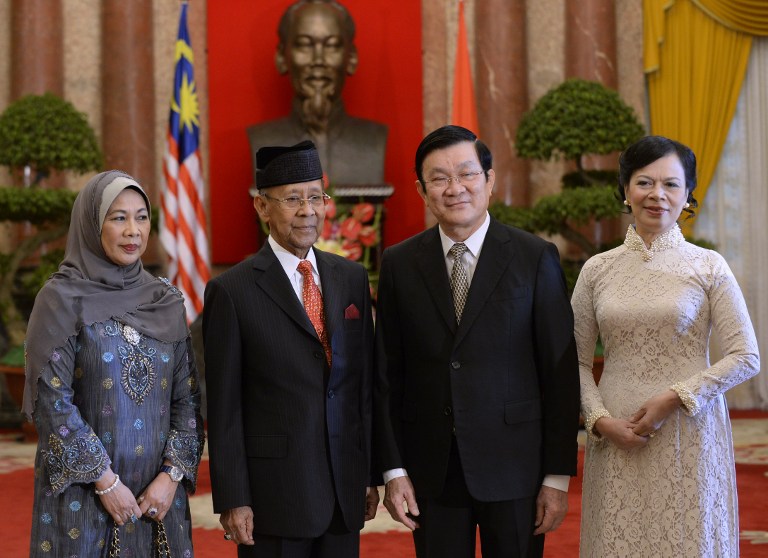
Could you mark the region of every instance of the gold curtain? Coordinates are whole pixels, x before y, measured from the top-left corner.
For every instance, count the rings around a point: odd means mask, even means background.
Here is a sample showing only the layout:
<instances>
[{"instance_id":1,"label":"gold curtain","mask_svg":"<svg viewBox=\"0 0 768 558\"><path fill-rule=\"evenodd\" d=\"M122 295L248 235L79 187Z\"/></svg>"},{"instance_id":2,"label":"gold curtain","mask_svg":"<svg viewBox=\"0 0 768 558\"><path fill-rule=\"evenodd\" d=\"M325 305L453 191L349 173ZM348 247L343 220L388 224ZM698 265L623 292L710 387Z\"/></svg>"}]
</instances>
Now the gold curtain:
<instances>
[{"instance_id":1,"label":"gold curtain","mask_svg":"<svg viewBox=\"0 0 768 558\"><path fill-rule=\"evenodd\" d=\"M740 32L762 36L768 36L768 2L764 0L693 0L696 5L723 25Z\"/></svg>"},{"instance_id":2,"label":"gold curtain","mask_svg":"<svg viewBox=\"0 0 768 558\"><path fill-rule=\"evenodd\" d=\"M652 133L669 137L688 145L696 153L698 165L698 186L694 194L697 200L702 201L715 171L736 107L750 52L752 36L726 28L694 5L691 0L644 0L644 67L647 75ZM681 222L684 232L690 234L693 223L689 220Z\"/></svg>"}]
</instances>

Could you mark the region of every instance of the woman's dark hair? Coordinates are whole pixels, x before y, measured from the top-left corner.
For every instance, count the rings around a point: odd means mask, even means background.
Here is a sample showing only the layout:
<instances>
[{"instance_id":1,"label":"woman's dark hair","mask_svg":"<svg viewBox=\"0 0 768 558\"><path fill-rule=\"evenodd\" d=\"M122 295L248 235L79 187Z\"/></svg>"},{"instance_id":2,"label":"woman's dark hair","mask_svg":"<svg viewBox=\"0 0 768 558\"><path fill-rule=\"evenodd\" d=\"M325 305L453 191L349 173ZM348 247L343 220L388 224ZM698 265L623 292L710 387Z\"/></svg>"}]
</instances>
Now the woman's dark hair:
<instances>
[{"instance_id":1,"label":"woman's dark hair","mask_svg":"<svg viewBox=\"0 0 768 558\"><path fill-rule=\"evenodd\" d=\"M492 155L488 147L471 131L463 127L452 125L447 125L433 131L422 140L417 149L415 159L415 172L423 190L427 190L422 175L424 160L431 152L449 147L462 142L469 142L474 144L477 156L487 180L488 172L492 167Z\"/></svg>"},{"instance_id":2,"label":"woman's dark hair","mask_svg":"<svg viewBox=\"0 0 768 558\"><path fill-rule=\"evenodd\" d=\"M625 189L629 184L632 174L642 168L667 155L674 154L678 157L684 170L687 194L687 201L691 207L683 209L692 217L694 213L693 209L699 204L692 194L697 185L696 166L696 156L690 148L678 142L662 136L645 136L622 152L619 159L618 191L618 198L623 202L626 198Z\"/></svg>"}]
</instances>

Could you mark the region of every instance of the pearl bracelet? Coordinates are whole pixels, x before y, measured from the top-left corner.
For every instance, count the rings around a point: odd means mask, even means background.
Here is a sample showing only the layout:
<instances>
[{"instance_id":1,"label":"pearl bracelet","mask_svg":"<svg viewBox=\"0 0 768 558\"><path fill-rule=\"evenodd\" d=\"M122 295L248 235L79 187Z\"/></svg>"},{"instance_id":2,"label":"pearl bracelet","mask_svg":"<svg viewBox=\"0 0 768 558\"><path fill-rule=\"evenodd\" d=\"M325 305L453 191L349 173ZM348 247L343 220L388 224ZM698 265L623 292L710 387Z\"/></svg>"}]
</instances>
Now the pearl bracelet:
<instances>
[{"instance_id":1,"label":"pearl bracelet","mask_svg":"<svg viewBox=\"0 0 768 558\"><path fill-rule=\"evenodd\" d=\"M120 482L120 480L119 475L115 474L115 479L112 485L107 488L103 490L94 490L95 494L100 496L103 495L107 494L112 491L117 487Z\"/></svg>"}]
</instances>

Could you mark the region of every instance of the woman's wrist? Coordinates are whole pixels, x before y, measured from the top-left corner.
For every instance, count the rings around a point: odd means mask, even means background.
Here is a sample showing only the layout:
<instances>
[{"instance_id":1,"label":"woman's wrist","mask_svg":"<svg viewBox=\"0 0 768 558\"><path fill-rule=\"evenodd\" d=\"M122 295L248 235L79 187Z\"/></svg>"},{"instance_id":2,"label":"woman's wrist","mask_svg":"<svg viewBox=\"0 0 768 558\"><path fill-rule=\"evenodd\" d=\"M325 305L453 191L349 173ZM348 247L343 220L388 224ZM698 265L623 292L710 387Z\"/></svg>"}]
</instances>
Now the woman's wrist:
<instances>
[{"instance_id":1,"label":"woman's wrist","mask_svg":"<svg viewBox=\"0 0 768 558\"><path fill-rule=\"evenodd\" d=\"M107 494L115 489L120 484L120 480L119 475L115 474L112 483L108 486L104 488L100 488L98 484L96 486L95 493L100 496Z\"/></svg>"}]
</instances>

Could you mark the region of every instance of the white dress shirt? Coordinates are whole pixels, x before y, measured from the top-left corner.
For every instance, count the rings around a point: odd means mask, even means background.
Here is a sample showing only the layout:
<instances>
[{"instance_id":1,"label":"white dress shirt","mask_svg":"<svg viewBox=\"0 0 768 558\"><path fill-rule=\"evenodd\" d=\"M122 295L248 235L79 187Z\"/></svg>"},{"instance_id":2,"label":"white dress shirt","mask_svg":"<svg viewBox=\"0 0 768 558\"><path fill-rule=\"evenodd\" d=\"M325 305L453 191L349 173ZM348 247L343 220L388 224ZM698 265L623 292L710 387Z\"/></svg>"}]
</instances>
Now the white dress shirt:
<instances>
[{"instance_id":1,"label":"white dress shirt","mask_svg":"<svg viewBox=\"0 0 768 558\"><path fill-rule=\"evenodd\" d=\"M303 307L303 275L299 272L297 268L301 259L278 244L270 235L268 241L273 251L284 270L300 302ZM316 259L313 248L310 248L305 259L309 261L312 265L312 274L316 284L322 294L322 288L318 271Z\"/></svg>"}]
</instances>

